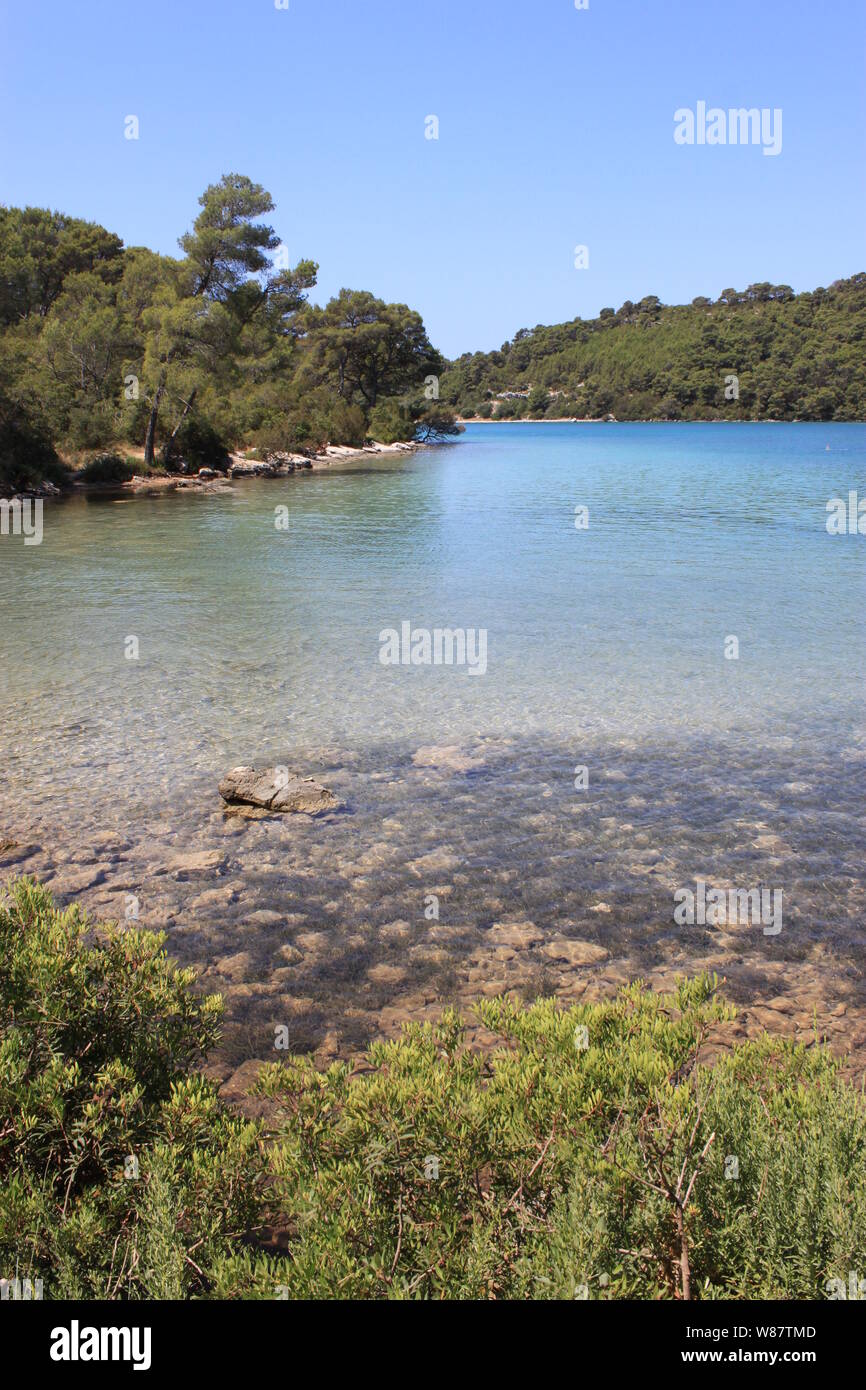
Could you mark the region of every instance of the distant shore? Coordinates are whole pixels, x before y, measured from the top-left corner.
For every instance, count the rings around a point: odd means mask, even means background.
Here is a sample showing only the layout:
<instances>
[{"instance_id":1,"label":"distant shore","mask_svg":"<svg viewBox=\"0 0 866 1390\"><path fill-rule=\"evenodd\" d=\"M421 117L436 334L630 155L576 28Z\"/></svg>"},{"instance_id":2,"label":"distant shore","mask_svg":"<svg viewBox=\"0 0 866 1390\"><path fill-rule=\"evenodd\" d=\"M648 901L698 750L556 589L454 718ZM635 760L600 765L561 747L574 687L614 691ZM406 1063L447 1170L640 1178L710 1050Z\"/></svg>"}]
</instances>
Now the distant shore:
<instances>
[{"instance_id":1,"label":"distant shore","mask_svg":"<svg viewBox=\"0 0 866 1390\"><path fill-rule=\"evenodd\" d=\"M605 416L599 417L545 417L538 419L522 417L518 418L478 417L458 417L456 422L463 425L472 424L533 424L556 423L619 423L614 419Z\"/></svg>"},{"instance_id":2,"label":"distant shore","mask_svg":"<svg viewBox=\"0 0 866 1390\"><path fill-rule=\"evenodd\" d=\"M823 421L812 421L765 419L728 419L718 418L684 419L673 419L669 417L645 417L635 420L621 420L613 416L591 417L544 417L540 418L524 417L458 417L456 422L461 425L518 424L585 423L600 424L616 423L621 424L697 424L701 423L748 424L758 423L773 424L795 423L812 424L831 423ZM863 423L859 421L836 421L832 423Z\"/></svg>"}]
</instances>

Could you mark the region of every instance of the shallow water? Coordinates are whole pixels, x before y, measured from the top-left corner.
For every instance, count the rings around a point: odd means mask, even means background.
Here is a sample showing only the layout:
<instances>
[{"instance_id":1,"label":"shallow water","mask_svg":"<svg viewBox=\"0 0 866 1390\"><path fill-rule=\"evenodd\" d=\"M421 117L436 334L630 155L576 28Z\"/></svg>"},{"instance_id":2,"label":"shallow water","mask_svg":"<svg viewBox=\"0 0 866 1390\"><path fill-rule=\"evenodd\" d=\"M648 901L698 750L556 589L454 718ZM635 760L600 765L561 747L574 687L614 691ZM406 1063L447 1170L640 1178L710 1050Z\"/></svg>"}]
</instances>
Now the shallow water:
<instances>
[{"instance_id":1,"label":"shallow water","mask_svg":"<svg viewBox=\"0 0 866 1390\"><path fill-rule=\"evenodd\" d=\"M288 1022L295 1047L351 1048L409 1016L494 988L604 990L638 970L655 978L708 963L724 971L744 1004L770 1000L795 1021L817 1006L839 1045L866 1048L864 967L865 537L827 534L826 500L866 488L866 426L832 425L471 426L458 443L391 462L237 485L232 493L48 502L40 547L0 536L2 770L0 835L34 851L10 851L0 872L26 868L104 913L167 929L173 953L202 967L204 983L227 993L231 1060L267 1056L274 1022ZM283 763L320 777L343 797L347 810L330 818L247 821L224 817L215 787L223 770L240 762ZM715 885L782 889L785 927L773 938L754 926L680 928L672 920L673 892L702 878ZM381 664L380 631L411 626L485 629L488 669ZM523 936L488 930L495 923L530 924ZM575 507L589 507L589 528L575 529ZM210 852L215 864L183 862L190 852ZM576 766L587 767L588 788L574 789ZM279 506L289 507L288 531L274 526ZM739 659L724 658L729 637L739 639ZM128 637L138 638L138 660L125 657Z\"/></svg>"}]
</instances>

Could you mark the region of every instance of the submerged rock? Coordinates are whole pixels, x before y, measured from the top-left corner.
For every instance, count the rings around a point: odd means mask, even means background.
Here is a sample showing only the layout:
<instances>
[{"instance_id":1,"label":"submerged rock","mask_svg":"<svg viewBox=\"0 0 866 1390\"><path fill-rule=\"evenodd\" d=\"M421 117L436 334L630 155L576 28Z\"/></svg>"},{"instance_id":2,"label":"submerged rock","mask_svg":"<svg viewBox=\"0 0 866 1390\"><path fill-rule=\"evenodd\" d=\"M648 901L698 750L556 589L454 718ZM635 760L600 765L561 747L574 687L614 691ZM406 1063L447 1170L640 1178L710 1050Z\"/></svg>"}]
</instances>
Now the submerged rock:
<instances>
[{"instance_id":1,"label":"submerged rock","mask_svg":"<svg viewBox=\"0 0 866 1390\"><path fill-rule=\"evenodd\" d=\"M558 936L541 947L541 953L553 961L564 961L573 966L586 966L600 963L609 959L609 951L594 943Z\"/></svg>"},{"instance_id":2,"label":"submerged rock","mask_svg":"<svg viewBox=\"0 0 866 1390\"><path fill-rule=\"evenodd\" d=\"M226 857L223 851L216 849L210 850L197 850L177 853L168 860L168 869L178 880L183 881L187 876L212 873L218 875L225 871L226 865Z\"/></svg>"},{"instance_id":3,"label":"submerged rock","mask_svg":"<svg viewBox=\"0 0 866 1390\"><path fill-rule=\"evenodd\" d=\"M517 950L524 949L536 945L544 940L544 934L533 922L521 922L494 923L485 933L487 942L499 946L505 946Z\"/></svg>"},{"instance_id":4,"label":"submerged rock","mask_svg":"<svg viewBox=\"0 0 866 1390\"><path fill-rule=\"evenodd\" d=\"M418 748L412 758L413 767L442 769L454 772L465 773L477 770L484 766L483 759L468 753L457 745L431 745Z\"/></svg>"},{"instance_id":5,"label":"submerged rock","mask_svg":"<svg viewBox=\"0 0 866 1390\"><path fill-rule=\"evenodd\" d=\"M304 778L283 768L275 767L258 770L251 767L241 766L230 770L219 784L219 794L229 804L241 803L273 812L286 813L298 812L314 816L339 807L340 803L332 791L308 777Z\"/></svg>"}]
</instances>

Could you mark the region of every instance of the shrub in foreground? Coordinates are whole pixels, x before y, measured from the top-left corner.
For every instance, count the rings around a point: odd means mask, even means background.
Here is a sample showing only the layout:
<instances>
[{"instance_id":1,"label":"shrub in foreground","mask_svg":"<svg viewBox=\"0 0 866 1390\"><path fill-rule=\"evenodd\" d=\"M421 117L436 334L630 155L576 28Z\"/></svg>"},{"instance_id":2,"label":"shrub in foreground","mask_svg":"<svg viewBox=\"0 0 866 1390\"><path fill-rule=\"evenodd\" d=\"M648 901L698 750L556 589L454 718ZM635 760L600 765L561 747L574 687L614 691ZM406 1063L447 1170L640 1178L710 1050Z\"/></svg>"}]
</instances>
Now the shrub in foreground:
<instances>
[{"instance_id":1,"label":"shrub in foreground","mask_svg":"<svg viewBox=\"0 0 866 1390\"><path fill-rule=\"evenodd\" d=\"M0 1276L43 1280L46 1298L169 1298L202 1294L210 1287L209 1266L254 1225L261 1174L256 1129L226 1112L210 1083L190 1069L214 1043L220 1001L192 993L193 971L176 971L167 961L159 935L108 928L96 935L79 909L56 910L46 889L21 879L0 909Z\"/></svg>"},{"instance_id":2,"label":"shrub in foreground","mask_svg":"<svg viewBox=\"0 0 866 1390\"><path fill-rule=\"evenodd\" d=\"M525 1008L506 1000L479 1003L478 1013L504 1044L484 1058L463 1049L461 1021L451 1014L435 1027L410 1027L400 1042L374 1045L361 1075L340 1064L321 1075L303 1060L267 1070L262 1089L282 1105L284 1135L272 1158L286 1216L294 1225L289 1288L336 1297L820 1298L828 1279L866 1268L866 1107L826 1051L766 1037L733 1050L711 1067L696 1062L709 1031L733 1012L716 999L714 978L682 982L674 995L656 995L636 983L608 1002L562 1010L550 999Z\"/></svg>"},{"instance_id":3,"label":"shrub in foreground","mask_svg":"<svg viewBox=\"0 0 866 1390\"><path fill-rule=\"evenodd\" d=\"M735 1048L710 1066L698 1061L707 1038L733 1013L717 996L714 977L683 981L671 995L656 995L637 982L609 1001L564 1009L545 999L526 1008L508 1000L483 1001L477 1011L501 1043L483 1056L466 1049L461 1019L448 1012L436 1026L409 1026L400 1041L374 1044L360 1068L338 1063L321 1073L304 1057L263 1069L259 1088L272 1107L270 1131L230 1113L196 1067L216 1041L220 1002L194 993L191 973L170 966L161 935L92 925L77 908L58 912L45 888L21 879L0 907L0 1276L43 1280L46 1297L379 1298L823 1298L828 1280L866 1271L866 1104L826 1050L764 1037ZM261 1252L263 1226L277 1228L284 1255Z\"/></svg>"}]
</instances>

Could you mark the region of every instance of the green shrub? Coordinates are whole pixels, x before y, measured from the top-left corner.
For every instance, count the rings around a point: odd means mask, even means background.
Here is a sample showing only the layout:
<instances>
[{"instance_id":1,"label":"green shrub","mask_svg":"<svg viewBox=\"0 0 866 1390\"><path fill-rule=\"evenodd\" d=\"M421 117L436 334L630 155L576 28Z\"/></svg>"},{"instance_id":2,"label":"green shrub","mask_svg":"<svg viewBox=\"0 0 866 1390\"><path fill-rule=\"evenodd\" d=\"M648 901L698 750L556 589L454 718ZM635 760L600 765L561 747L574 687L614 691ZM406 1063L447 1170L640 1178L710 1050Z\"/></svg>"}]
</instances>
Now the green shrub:
<instances>
[{"instance_id":1,"label":"green shrub","mask_svg":"<svg viewBox=\"0 0 866 1390\"><path fill-rule=\"evenodd\" d=\"M65 428L62 432L62 440L65 446L74 451L102 450L117 438L122 419L113 401L88 401L70 408Z\"/></svg>"},{"instance_id":2,"label":"green shrub","mask_svg":"<svg viewBox=\"0 0 866 1390\"><path fill-rule=\"evenodd\" d=\"M66 479L66 471L59 460L48 435L40 423L30 417L22 406L8 397L0 389L0 497L37 487L46 480L60 486Z\"/></svg>"},{"instance_id":3,"label":"green shrub","mask_svg":"<svg viewBox=\"0 0 866 1390\"><path fill-rule=\"evenodd\" d=\"M762 1036L704 1064L704 1045L734 1012L716 996L716 979L702 976L660 996L636 982L608 1001L562 1009L549 999L525 1007L508 1000L481 1001L477 1013L501 1042L484 1055L466 1049L461 1019L448 1011L437 1025L409 1025L400 1041L373 1044L362 1067L338 1063L321 1073L303 1056L264 1069L258 1089L271 1103L270 1133L232 1114L196 1068L216 1041L221 1001L193 993L193 972L173 969L156 934L94 925L76 908L58 912L45 889L24 878L0 905L0 1276L42 1279L47 1298L379 1298L823 1298L829 1279L866 1271L866 1104L826 1050ZM265 1224L280 1233L286 1254L262 1253L258 1236Z\"/></svg>"},{"instance_id":4,"label":"green shrub","mask_svg":"<svg viewBox=\"0 0 866 1390\"><path fill-rule=\"evenodd\" d=\"M261 427L255 434L255 451L258 457L266 459L279 454L317 452L329 443L327 426L316 416L292 415ZM247 457L252 456L247 450Z\"/></svg>"},{"instance_id":5,"label":"green shrub","mask_svg":"<svg viewBox=\"0 0 866 1390\"><path fill-rule=\"evenodd\" d=\"M371 413L368 428L368 434L371 439L386 444L408 441L414 437L414 422L407 406L395 399L387 399L378 403Z\"/></svg>"},{"instance_id":6,"label":"green shrub","mask_svg":"<svg viewBox=\"0 0 866 1390\"><path fill-rule=\"evenodd\" d=\"M184 462L191 473L205 467L221 470L227 469L230 461L226 446L218 430L206 420L189 414L184 420L173 440L167 442L162 455L165 466L171 471L178 471Z\"/></svg>"},{"instance_id":7,"label":"green shrub","mask_svg":"<svg viewBox=\"0 0 866 1390\"><path fill-rule=\"evenodd\" d=\"M411 1026L401 1042L374 1045L361 1076L338 1064L322 1075L302 1059L267 1071L262 1089L284 1107L283 1138L272 1157L285 1223L294 1232L286 1284L298 1297L677 1298L821 1298L828 1278L866 1267L866 1108L825 1051L767 1038L738 1048L711 1067L696 1062L709 1031L733 1013L716 999L714 978L682 982L675 995L656 996L636 982L613 1001L561 1010L549 999L525 1008L507 1001L481 1002L477 1012L505 1044L483 1059L464 1050L460 1020L448 1014L437 1027Z\"/></svg>"},{"instance_id":8,"label":"green shrub","mask_svg":"<svg viewBox=\"0 0 866 1390\"><path fill-rule=\"evenodd\" d=\"M333 444L362 448L365 443L367 435L367 420L363 410L356 404L338 400L327 411L328 440Z\"/></svg>"},{"instance_id":9,"label":"green shrub","mask_svg":"<svg viewBox=\"0 0 866 1390\"><path fill-rule=\"evenodd\" d=\"M87 462L78 474L78 480L85 483L106 485L127 482L136 472L137 467L136 462L127 460L115 453L108 452L96 455Z\"/></svg>"},{"instance_id":10,"label":"green shrub","mask_svg":"<svg viewBox=\"0 0 866 1390\"><path fill-rule=\"evenodd\" d=\"M11 886L9 898L0 908L0 1274L42 1280L47 1298L161 1297L201 1295L211 1286L210 1269L254 1223L261 1172L256 1128L226 1113L212 1084L188 1069L205 1054L216 1038L220 1000L192 994L193 972L173 970L162 948L162 937L136 930L94 929L77 907L58 912L45 888L25 879Z\"/></svg>"}]
</instances>

